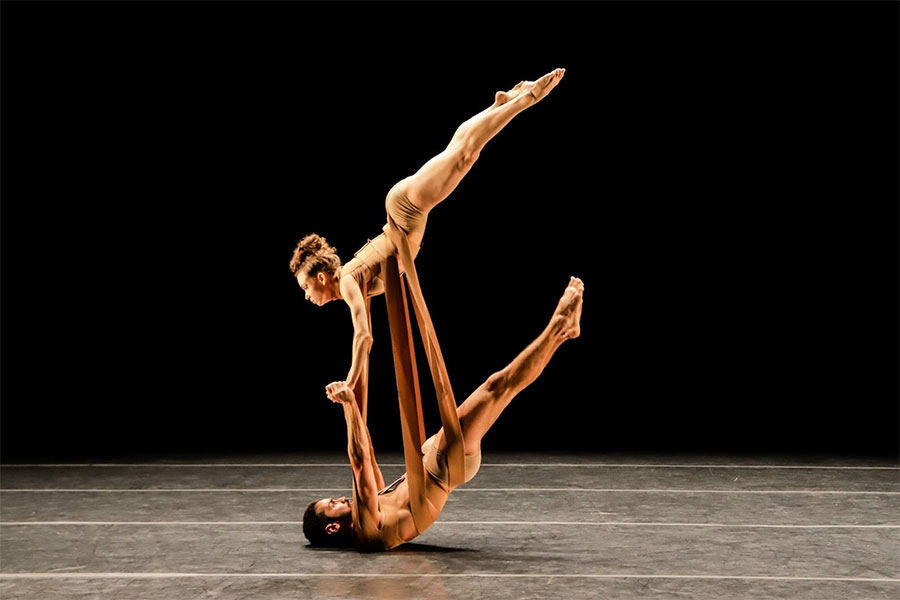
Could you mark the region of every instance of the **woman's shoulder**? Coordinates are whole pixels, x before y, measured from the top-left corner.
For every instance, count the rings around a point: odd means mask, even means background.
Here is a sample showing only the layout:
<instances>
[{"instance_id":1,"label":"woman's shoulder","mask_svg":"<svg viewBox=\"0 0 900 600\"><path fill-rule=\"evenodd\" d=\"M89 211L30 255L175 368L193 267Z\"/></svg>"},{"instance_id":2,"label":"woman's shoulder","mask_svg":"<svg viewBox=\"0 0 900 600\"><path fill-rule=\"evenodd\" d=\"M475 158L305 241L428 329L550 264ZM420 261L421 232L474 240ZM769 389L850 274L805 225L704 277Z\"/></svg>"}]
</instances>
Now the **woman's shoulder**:
<instances>
[{"instance_id":1,"label":"woman's shoulder","mask_svg":"<svg viewBox=\"0 0 900 600\"><path fill-rule=\"evenodd\" d=\"M366 295L371 297L383 293L383 284L369 265L357 258L353 258L342 267L340 278L342 285L346 278L356 283L362 292Z\"/></svg>"},{"instance_id":2,"label":"woman's shoulder","mask_svg":"<svg viewBox=\"0 0 900 600\"><path fill-rule=\"evenodd\" d=\"M342 283L348 280L354 281L362 288L365 283L371 278L371 274L369 268L361 261L357 258L353 258L341 267L340 280Z\"/></svg>"}]
</instances>

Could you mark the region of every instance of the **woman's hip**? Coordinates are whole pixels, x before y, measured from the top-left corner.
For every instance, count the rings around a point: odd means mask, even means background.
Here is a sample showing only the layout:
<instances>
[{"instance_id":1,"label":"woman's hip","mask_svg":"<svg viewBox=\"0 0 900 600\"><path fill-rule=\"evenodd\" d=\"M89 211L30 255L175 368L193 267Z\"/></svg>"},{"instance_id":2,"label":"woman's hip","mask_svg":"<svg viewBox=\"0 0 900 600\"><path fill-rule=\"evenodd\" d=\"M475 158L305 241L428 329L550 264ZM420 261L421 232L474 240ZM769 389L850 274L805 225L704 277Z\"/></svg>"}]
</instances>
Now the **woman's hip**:
<instances>
[{"instance_id":1,"label":"woman's hip","mask_svg":"<svg viewBox=\"0 0 900 600\"><path fill-rule=\"evenodd\" d=\"M423 236L428 216L428 211L422 210L410 200L404 189L403 181L400 181L391 188L386 197L385 204L386 213L396 226L407 235L413 247L413 252L417 251Z\"/></svg>"}]
</instances>

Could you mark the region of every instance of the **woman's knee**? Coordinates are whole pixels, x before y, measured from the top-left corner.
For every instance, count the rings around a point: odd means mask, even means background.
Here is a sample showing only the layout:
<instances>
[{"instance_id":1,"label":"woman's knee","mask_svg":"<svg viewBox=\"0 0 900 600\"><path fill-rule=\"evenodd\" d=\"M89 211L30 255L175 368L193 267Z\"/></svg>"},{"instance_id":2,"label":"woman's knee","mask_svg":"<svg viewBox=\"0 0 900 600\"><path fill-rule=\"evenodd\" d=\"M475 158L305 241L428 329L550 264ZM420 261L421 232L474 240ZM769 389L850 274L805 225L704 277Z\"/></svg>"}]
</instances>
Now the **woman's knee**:
<instances>
[{"instance_id":1,"label":"woman's knee","mask_svg":"<svg viewBox=\"0 0 900 600\"><path fill-rule=\"evenodd\" d=\"M467 137L462 139L456 151L456 165L458 169L464 171L470 169L480 156L480 147Z\"/></svg>"},{"instance_id":2,"label":"woman's knee","mask_svg":"<svg viewBox=\"0 0 900 600\"><path fill-rule=\"evenodd\" d=\"M467 133L454 138L442 153L450 166L458 171L467 171L479 157L481 149Z\"/></svg>"}]
</instances>

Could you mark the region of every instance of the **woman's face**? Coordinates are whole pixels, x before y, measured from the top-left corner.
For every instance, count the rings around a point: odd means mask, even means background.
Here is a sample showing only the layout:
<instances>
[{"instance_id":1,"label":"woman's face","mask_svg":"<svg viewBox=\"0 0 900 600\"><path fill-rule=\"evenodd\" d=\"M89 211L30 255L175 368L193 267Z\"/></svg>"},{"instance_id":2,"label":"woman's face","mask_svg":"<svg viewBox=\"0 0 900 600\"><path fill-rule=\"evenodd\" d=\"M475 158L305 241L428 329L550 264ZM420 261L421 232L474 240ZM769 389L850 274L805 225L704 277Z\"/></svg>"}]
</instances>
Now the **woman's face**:
<instances>
[{"instance_id":1,"label":"woman's face","mask_svg":"<svg viewBox=\"0 0 900 600\"><path fill-rule=\"evenodd\" d=\"M306 272L302 271L297 276L298 283L305 294L305 298L317 306L321 306L328 302L335 299L327 283L330 278L328 275L321 271L314 277L309 277Z\"/></svg>"}]
</instances>

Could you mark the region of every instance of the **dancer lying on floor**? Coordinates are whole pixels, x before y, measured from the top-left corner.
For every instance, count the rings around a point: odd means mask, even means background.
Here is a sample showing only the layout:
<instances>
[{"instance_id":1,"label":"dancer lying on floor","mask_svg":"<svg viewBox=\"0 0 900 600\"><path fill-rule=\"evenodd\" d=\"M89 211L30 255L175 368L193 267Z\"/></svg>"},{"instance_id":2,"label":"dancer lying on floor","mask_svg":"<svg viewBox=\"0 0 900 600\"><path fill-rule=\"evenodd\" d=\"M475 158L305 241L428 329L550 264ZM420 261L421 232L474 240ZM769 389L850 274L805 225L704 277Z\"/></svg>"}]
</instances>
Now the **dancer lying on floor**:
<instances>
[{"instance_id":1,"label":"dancer lying on floor","mask_svg":"<svg viewBox=\"0 0 900 600\"><path fill-rule=\"evenodd\" d=\"M535 81L522 81L506 92L498 91L493 104L460 125L446 148L428 161L415 173L394 185L388 193L385 202L388 224L384 226L384 232L363 246L344 266L334 250L321 235L309 234L300 241L292 256L290 267L307 300L319 306L338 299L343 300L349 307L354 329L350 369L344 381L353 389L365 422L367 402L366 394L368 358L373 339L369 309L369 298L385 292L382 264L390 256L397 254L396 235L391 235L390 228L406 237L413 261L420 248L429 212L452 192L474 164L485 144L519 113L543 99L562 79L566 70L558 68ZM401 274L406 265L401 262Z\"/></svg>"},{"instance_id":2,"label":"dancer lying on floor","mask_svg":"<svg viewBox=\"0 0 900 600\"><path fill-rule=\"evenodd\" d=\"M348 452L354 477L354 502L344 498L325 498L311 503L304 514L303 525L304 533L313 546L358 547L364 550L387 550L409 541L422 533L422 525L414 523L410 502L410 492L408 472L382 490L376 482L377 466L368 433L352 391L345 382L334 382L327 387L327 395L332 401L343 405L348 431ZM513 398L536 379L563 341L579 337L584 284L580 279L572 277L549 323L539 337L502 370L492 375L456 409L462 436L457 438L464 446L466 483L474 477L481 463L481 440ZM428 525L436 519L454 486L449 485L447 458L451 451L442 428L422 445L425 493L431 513Z\"/></svg>"}]
</instances>

